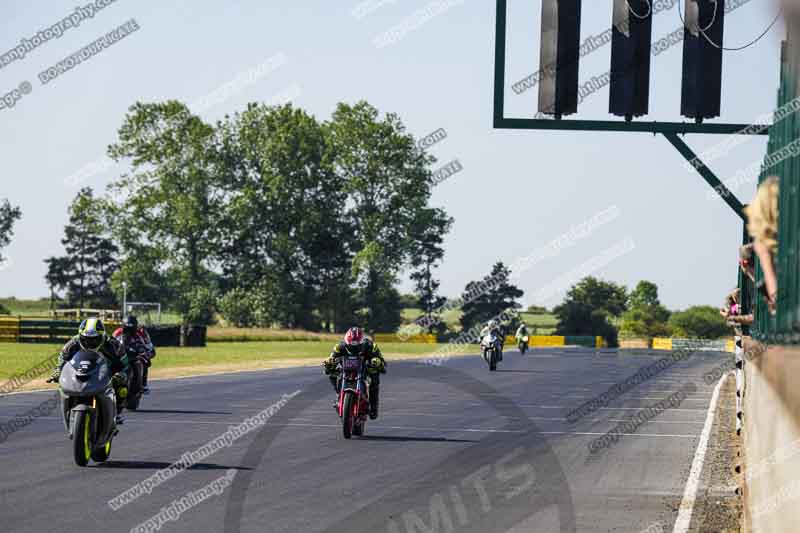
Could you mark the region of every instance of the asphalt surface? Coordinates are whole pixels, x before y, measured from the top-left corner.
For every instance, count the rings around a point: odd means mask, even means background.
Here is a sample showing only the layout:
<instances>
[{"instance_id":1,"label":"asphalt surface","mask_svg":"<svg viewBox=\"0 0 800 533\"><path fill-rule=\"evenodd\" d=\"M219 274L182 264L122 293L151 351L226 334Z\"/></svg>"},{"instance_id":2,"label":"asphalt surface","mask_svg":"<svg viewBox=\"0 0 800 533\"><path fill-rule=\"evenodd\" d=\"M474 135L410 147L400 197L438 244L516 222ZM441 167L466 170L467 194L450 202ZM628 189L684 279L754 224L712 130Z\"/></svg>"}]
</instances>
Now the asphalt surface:
<instances>
[{"instance_id":1,"label":"asphalt surface","mask_svg":"<svg viewBox=\"0 0 800 533\"><path fill-rule=\"evenodd\" d=\"M57 411L41 416L0 443L0 530L7 532L118 532L122 531L215 532L431 532L435 531L630 532L672 530L713 388L703 375L722 364L731 354L701 353L676 363L577 422L566 421L566 413L669 353L556 349L506 353L498 372L492 374L478 357L448 359L439 368L414 362L390 363L382 383L381 418L368 423L365 437L345 440L333 406L333 390L315 367L155 381L139 412L128 413L107 463L79 469L72 461L70 444ZM272 412L268 422L114 511L108 501L249 418L296 391L301 391ZM665 399L691 382L698 388L675 408L664 411L609 446L591 454L588 444L643 408ZM0 396L0 423L51 399L53 392ZM216 481L221 493L198 503L172 509L168 518L138 527L184 496Z\"/></svg>"}]
</instances>

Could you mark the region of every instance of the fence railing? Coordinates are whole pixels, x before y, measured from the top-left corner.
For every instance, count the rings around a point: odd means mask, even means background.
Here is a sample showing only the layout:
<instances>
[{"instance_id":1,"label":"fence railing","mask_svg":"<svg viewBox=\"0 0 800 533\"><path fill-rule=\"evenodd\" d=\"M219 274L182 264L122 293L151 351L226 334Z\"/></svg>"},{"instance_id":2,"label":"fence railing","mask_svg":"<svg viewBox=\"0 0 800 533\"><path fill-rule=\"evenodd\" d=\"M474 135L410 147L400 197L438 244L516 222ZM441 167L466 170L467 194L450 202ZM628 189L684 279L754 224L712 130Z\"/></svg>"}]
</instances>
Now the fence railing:
<instances>
[{"instance_id":1,"label":"fence railing","mask_svg":"<svg viewBox=\"0 0 800 533\"><path fill-rule=\"evenodd\" d=\"M771 344L789 344L797 341L794 328L798 322L800 310L800 223L800 159L794 143L800 139L800 120L797 112L792 112L775 123L770 129L767 151L759 179L759 183L773 175L779 178L778 250L776 260L776 267L778 282L778 294L776 314L771 315L763 298L757 297L755 303L755 318L753 338ZM779 108L786 106L798 96L796 67L788 56L785 42L781 54L781 69L777 103ZM764 279L760 263L756 261L756 283Z\"/></svg>"}]
</instances>

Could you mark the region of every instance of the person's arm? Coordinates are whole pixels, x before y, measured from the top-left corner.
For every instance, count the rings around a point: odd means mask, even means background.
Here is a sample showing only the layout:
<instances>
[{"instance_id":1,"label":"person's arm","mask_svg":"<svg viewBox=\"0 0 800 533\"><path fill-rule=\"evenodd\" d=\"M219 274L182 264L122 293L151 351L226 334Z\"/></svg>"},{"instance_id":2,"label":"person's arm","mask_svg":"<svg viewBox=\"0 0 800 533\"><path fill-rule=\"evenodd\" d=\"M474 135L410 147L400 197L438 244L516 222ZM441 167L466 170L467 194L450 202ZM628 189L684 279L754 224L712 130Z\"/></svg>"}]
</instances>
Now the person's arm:
<instances>
[{"instance_id":1,"label":"person's arm","mask_svg":"<svg viewBox=\"0 0 800 533\"><path fill-rule=\"evenodd\" d=\"M767 299L768 308L771 314L775 314L777 299L777 278L773 262L773 257L768 247L760 241L754 242L754 250L758 257L762 268L767 295Z\"/></svg>"}]
</instances>

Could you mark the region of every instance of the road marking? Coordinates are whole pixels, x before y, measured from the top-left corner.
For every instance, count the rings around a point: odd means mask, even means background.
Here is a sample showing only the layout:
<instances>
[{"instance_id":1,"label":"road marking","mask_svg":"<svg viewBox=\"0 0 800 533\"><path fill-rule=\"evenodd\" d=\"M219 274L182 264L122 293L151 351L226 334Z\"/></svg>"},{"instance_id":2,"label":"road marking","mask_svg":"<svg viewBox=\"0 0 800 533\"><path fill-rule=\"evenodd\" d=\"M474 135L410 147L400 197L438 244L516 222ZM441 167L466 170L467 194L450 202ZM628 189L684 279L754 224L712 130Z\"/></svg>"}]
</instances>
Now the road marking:
<instances>
[{"instance_id":1,"label":"road marking","mask_svg":"<svg viewBox=\"0 0 800 533\"><path fill-rule=\"evenodd\" d=\"M720 378L714 389L709 406L704 426L701 432L696 452L693 460L683 496L679 509L679 513L674 526L673 533L686 533L690 526L695 500L697 494L711 430L713 425L714 415L721 387L727 376L727 374Z\"/></svg>"}]
</instances>

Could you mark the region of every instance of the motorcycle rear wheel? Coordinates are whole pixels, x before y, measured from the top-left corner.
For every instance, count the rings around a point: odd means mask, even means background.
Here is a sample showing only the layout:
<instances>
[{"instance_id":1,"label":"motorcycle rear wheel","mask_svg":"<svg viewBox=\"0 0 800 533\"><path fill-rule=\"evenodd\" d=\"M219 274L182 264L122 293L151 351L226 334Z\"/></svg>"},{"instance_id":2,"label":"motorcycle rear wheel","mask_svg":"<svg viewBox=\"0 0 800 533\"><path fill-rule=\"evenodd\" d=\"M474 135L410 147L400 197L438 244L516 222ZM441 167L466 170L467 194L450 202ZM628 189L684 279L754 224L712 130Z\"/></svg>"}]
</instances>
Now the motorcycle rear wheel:
<instances>
[{"instance_id":1,"label":"motorcycle rear wheel","mask_svg":"<svg viewBox=\"0 0 800 533\"><path fill-rule=\"evenodd\" d=\"M104 462L109 459L111 449L112 439L105 443L105 444L97 447L92 451L91 458L94 461L99 463Z\"/></svg>"}]
</instances>

